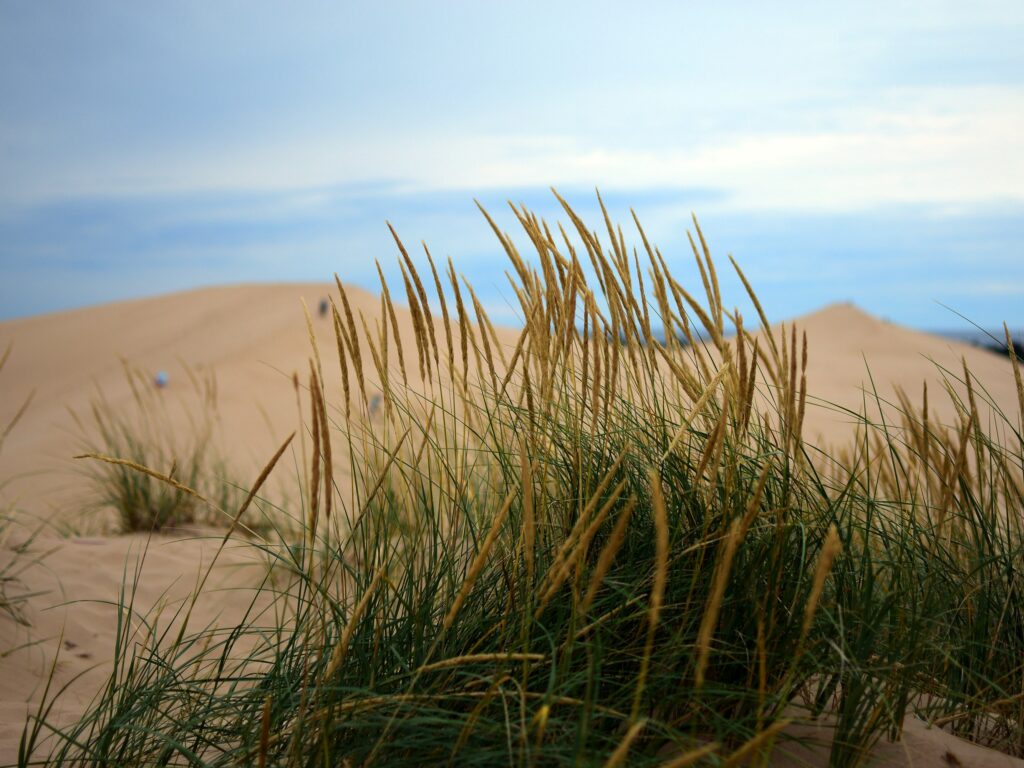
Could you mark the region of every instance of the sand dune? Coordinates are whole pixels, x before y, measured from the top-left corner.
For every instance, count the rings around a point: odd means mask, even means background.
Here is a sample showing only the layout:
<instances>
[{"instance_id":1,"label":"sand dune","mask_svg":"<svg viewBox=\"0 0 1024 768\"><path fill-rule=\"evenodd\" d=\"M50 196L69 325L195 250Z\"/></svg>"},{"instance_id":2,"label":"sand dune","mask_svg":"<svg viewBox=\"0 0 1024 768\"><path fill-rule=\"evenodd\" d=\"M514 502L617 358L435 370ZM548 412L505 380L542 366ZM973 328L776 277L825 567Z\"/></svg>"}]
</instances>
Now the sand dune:
<instances>
[{"instance_id":1,"label":"sand dune","mask_svg":"<svg viewBox=\"0 0 1024 768\"><path fill-rule=\"evenodd\" d=\"M792 321L798 331L806 331L809 351L808 388L817 405L808 411L804 435L811 441L839 442L848 436L851 417L828 407L832 405L860 412L866 399L870 404L876 393L881 400L896 403L896 387L905 391L913 404L921 405L922 385L928 383L930 410L940 423L955 423L956 410L944 389L943 370L962 380L964 360L978 386L979 399L983 390L1007 414L1017 411L1015 383L1009 359L971 345L892 324L862 311L850 304L836 304ZM955 391L966 398L966 389L956 385ZM878 410L869 408L868 413L875 414Z\"/></svg>"},{"instance_id":2,"label":"sand dune","mask_svg":"<svg viewBox=\"0 0 1024 768\"><path fill-rule=\"evenodd\" d=\"M0 660L0 763L13 758L27 706L41 695L40 684L61 649L54 682L61 685L82 674L66 703L64 717L76 716L105 677L113 644L113 609L98 602L115 599L127 565L129 575L146 540L138 536L105 536L82 512L89 488L71 458L77 448L68 409L85 410L98 387L116 407L130 399L121 360L147 370L165 369L170 377L169 395L186 384L185 367L214 372L218 380L222 443L242 481L257 471L283 437L298 425L291 373L308 371L309 341L300 300L315 310L318 301L336 290L327 284L278 284L219 287L0 323L0 350L13 343L13 354L0 379L0 398L5 414L35 389L33 405L8 437L0 456L0 487L4 501L15 501L25 520L52 519L65 531L92 535L60 538L54 530L45 530L35 550L58 549L42 565L23 574L25 588L46 593L36 598L27 614L33 625L26 630L0 614L0 642L4 648L33 643ZM958 372L963 357L978 382L1007 413L1017 411L1010 361L991 353L887 323L848 305L834 305L795 321L809 341L808 383L813 397L856 411L872 377L881 397L891 399L899 386L917 400L926 380L940 419L952 420L955 411L947 404L938 405L941 386L936 364ZM162 536L150 545L137 600L147 608L161 598L171 605L187 596L200 564L212 553L211 542ZM811 439L835 442L850 434L849 417L824 408L809 409L805 432ZM314 313L314 329L324 353L325 382L329 391L341 392L332 325ZM231 621L233 614L212 592L199 605L197 622ZM355 289L349 293L354 308L372 324L381 311L378 297ZM971 765L1024 765L975 747L970 747ZM220 568L217 586L245 581L245 569ZM402 336L413 337L411 318L400 311ZM252 563L238 553L229 555L226 564ZM518 332L500 333L503 341L513 345ZM917 727L913 739L930 743Z\"/></svg>"},{"instance_id":3,"label":"sand dune","mask_svg":"<svg viewBox=\"0 0 1024 768\"><path fill-rule=\"evenodd\" d=\"M306 374L310 349L301 303L303 298L315 313L317 302L334 288L324 283L219 287L0 323L0 347L13 342L14 348L1 384L5 402L18 402L35 389L33 404L8 439L3 456L3 476L17 478L6 491L34 514L62 514L81 502L82 484L79 470L69 460L75 449L68 409L84 411L99 389L116 408L131 398L121 360L148 371L165 370L169 375L168 397L189 386L185 367L216 373L223 440L242 471L266 460L280 438L295 428L297 420L291 373ZM354 311L377 312L376 298L354 288L351 292ZM316 318L318 336L333 349L333 331L328 321ZM337 380L337 371L329 368L330 384Z\"/></svg>"}]
</instances>

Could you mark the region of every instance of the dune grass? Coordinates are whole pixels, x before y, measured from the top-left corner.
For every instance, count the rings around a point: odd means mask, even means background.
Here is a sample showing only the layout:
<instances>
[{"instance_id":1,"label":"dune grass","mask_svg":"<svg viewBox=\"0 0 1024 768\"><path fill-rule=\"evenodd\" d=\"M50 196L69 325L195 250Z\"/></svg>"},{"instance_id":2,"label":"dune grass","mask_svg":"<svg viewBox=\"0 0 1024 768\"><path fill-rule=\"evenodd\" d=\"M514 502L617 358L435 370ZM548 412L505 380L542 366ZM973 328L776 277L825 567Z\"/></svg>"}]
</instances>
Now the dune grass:
<instances>
[{"instance_id":1,"label":"dune grass","mask_svg":"<svg viewBox=\"0 0 1024 768\"><path fill-rule=\"evenodd\" d=\"M1001 415L966 371L948 373L959 422L946 426L905 399L901 423L873 423L862 415L856 443L829 456L804 443L806 343L791 329L771 332L751 289L762 327L756 334L722 302L715 266L698 227L691 242L701 278L700 301L676 280L637 222L638 251L606 217L603 241L564 204L570 235L513 206L534 254L529 261L496 225L525 325L515 344L503 344L469 284L430 259L425 281L396 235L416 341L403 346L387 286L376 321L353 314L341 283L333 308L337 361L316 349L309 369L302 540L255 540L278 574L252 593L249 618L229 631L176 628L134 617L129 595L121 602L115 673L86 716L39 743L43 729L27 727L21 763L39 751L52 764L335 765L750 765L785 745L790 721L819 717L832 725L831 766L859 765L875 740L897 737L910 713L976 742L1024 756L1024 605L1021 601L1024 387L1017 416ZM341 364L342 389L327 396L322 368ZM352 483L337 482L335 465L352 466Z\"/></svg>"},{"instance_id":2,"label":"dune grass","mask_svg":"<svg viewBox=\"0 0 1024 768\"><path fill-rule=\"evenodd\" d=\"M85 414L72 413L84 455L117 458L118 462L94 461L83 465L94 494L92 505L97 512L113 511L119 532L161 532L185 526L226 524L221 510L237 507L245 495L229 478L228 464L220 451L217 432L216 380L212 375L186 370L184 390L177 392L155 388L150 375L125 364L125 376L131 395L125 402L113 403L99 391ZM155 470L150 473L137 470L140 466Z\"/></svg>"}]
</instances>

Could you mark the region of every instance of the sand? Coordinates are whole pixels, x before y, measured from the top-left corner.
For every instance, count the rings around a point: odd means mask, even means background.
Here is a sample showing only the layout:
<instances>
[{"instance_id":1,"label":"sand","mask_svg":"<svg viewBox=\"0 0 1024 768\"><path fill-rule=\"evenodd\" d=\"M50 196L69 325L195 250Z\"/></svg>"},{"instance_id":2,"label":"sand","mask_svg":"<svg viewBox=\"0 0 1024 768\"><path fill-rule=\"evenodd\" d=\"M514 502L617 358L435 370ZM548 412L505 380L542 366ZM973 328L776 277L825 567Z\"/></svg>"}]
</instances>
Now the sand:
<instances>
[{"instance_id":1,"label":"sand","mask_svg":"<svg viewBox=\"0 0 1024 768\"><path fill-rule=\"evenodd\" d=\"M22 574L22 588L39 594L29 603L26 628L0 614L0 649L21 648L0 657L0 765L14 760L25 715L40 698L42 682L53 667L56 686L75 680L56 718L69 719L80 713L107 677L114 640L114 610L110 606L126 577L137 586L136 604L146 610L162 601L169 611L186 598L217 542L184 534L154 537L112 535L102 517L88 512L89 486L72 457L80 447L68 409L84 411L99 388L114 405L130 402L122 361L149 371L165 370L169 376L168 397L186 386L185 367L217 375L221 440L241 481L251 480L282 439L299 425L291 374L307 375L310 346L301 301L308 303L323 356L326 387L340 396L340 381L331 322L316 315L316 304L334 290L326 284L267 284L211 288L0 323L0 351L13 341L12 356L0 376L0 418L6 418L32 390L36 393L30 408L6 440L0 453L0 502L16 504L22 524L11 536L24 538L31 526L47 520L32 548L43 561ZM857 411L872 385L883 399L893 400L897 385L919 402L922 383L927 380L933 409L940 419L951 420L955 411L943 401L937 365L959 372L963 357L980 386L1007 412L1016 413L1016 398L1009 360L986 351L893 325L847 305L834 305L795 321L809 340L808 388L815 398ZM915 721L900 744L882 744L876 757L886 765L952 764L945 754L952 753L963 765L1010 766L1024 763L964 742ZM196 623L226 625L239 617L237 601L224 600L219 589L254 583L264 565L243 548L229 550L194 614ZM840 442L851 434L850 417L831 409L810 407L804 434L818 443ZM377 296L352 288L352 309L372 323L380 314ZM409 314L399 311L403 336L411 343L413 332ZM501 342L513 345L518 333L500 330ZM137 580L136 564L142 551L148 552ZM293 469L282 480L295 482Z\"/></svg>"}]
</instances>

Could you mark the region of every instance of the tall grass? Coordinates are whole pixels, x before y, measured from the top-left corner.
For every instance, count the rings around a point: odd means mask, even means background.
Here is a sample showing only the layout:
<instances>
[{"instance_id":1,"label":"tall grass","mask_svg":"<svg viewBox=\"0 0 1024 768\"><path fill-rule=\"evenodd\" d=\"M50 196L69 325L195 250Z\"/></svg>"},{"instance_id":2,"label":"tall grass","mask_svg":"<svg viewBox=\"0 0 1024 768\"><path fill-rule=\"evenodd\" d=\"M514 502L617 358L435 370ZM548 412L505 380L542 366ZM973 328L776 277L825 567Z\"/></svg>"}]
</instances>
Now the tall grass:
<instances>
[{"instance_id":1,"label":"tall grass","mask_svg":"<svg viewBox=\"0 0 1024 768\"><path fill-rule=\"evenodd\" d=\"M427 281L395 235L416 339L401 336L387 285L376 319L355 314L340 283L333 310L338 360L331 363L316 353L309 374L308 474L303 541L254 542L288 578L269 581L260 590L273 603L229 632L141 633L125 598L112 680L80 723L54 734L47 759L53 763L255 765L740 765L784 746L792 719L821 718L834 727L830 765L857 765L879 738L897 738L909 713L983 744L1024 756L1024 618L1020 590L1024 388L1016 417L994 411L968 372L947 374L970 388L962 400L950 386L959 418L949 426L905 400L901 424L862 422L856 442L846 452L826 455L804 443L807 347L792 329L771 330L749 285L762 327L755 333L722 300L714 262L697 224L690 242L701 279L700 300L677 280L636 221L639 250L628 250L624 233L605 216L603 241L563 202L569 233L512 207L535 254L527 261L510 235L491 225L510 262L509 278L525 324L515 341L497 334L469 283L428 257ZM327 364L341 364L343 389L329 399L321 373ZM336 462L352 467L352 484L337 482Z\"/></svg>"}]
</instances>

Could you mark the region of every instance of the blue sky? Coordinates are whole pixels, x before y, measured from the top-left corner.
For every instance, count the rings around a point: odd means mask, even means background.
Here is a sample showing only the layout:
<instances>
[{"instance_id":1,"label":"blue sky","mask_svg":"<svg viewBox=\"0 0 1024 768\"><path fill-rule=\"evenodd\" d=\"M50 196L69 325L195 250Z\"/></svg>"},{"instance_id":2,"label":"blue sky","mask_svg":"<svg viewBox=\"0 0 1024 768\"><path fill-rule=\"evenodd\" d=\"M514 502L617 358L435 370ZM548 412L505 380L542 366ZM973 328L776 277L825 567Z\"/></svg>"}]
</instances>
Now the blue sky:
<instances>
[{"instance_id":1,"label":"blue sky","mask_svg":"<svg viewBox=\"0 0 1024 768\"><path fill-rule=\"evenodd\" d=\"M691 211L697 212L716 255L734 254L757 286L769 313L780 319L843 299L910 326L945 329L963 324L940 301L985 326L1024 323L1024 4L1007 3L635 3L471 3L51 2L0 0L0 317L10 317L221 282L328 279L335 270L346 280L374 288L373 258L392 264L395 251L383 221L391 220L411 245L426 239L435 255L451 255L500 317L507 305L502 256L472 200L479 198L511 229L505 201L525 202L554 219L559 211L546 188L554 184L587 216L596 213L594 187L599 186L614 216L626 223L632 206L685 281L695 277L684 241ZM734 281L727 281L726 298L744 306Z\"/></svg>"}]
</instances>

